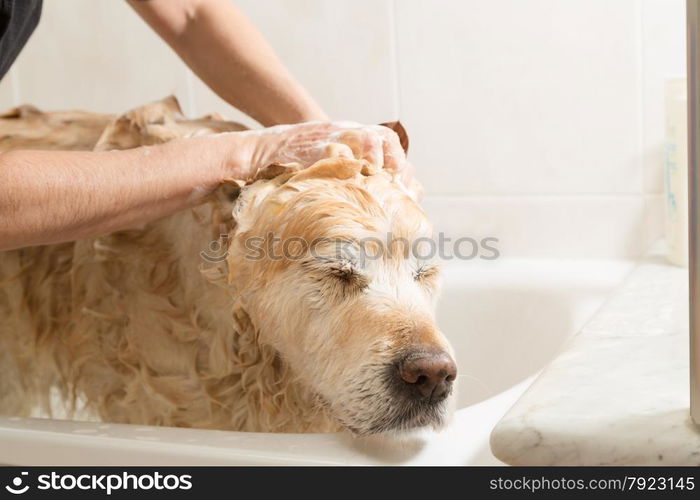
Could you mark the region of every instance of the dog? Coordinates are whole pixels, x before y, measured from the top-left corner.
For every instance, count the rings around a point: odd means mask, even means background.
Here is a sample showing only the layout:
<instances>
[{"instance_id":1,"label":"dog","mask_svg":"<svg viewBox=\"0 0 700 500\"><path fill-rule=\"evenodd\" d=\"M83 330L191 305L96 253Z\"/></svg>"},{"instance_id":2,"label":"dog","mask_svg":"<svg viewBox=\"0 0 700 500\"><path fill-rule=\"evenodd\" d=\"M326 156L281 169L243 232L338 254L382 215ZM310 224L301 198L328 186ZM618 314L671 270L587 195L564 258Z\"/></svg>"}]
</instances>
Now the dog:
<instances>
[{"instance_id":1,"label":"dog","mask_svg":"<svg viewBox=\"0 0 700 500\"><path fill-rule=\"evenodd\" d=\"M451 415L456 368L449 344L434 322L434 310L439 290L439 267L412 250L430 240L433 231L423 211L392 173L380 170L361 160L328 157L305 169L293 164L268 166L246 181L228 180L201 205L140 227L69 243L18 249L0 254L0 414L58 416L110 422L264 432L333 432L343 430L362 435L444 426ZM185 120L175 99L169 98L117 117L87 113L51 114L27 106L6 113L0 121L1 150L17 147L106 150L131 148L194 135L238 131L245 128L216 116Z\"/></svg>"}]
</instances>

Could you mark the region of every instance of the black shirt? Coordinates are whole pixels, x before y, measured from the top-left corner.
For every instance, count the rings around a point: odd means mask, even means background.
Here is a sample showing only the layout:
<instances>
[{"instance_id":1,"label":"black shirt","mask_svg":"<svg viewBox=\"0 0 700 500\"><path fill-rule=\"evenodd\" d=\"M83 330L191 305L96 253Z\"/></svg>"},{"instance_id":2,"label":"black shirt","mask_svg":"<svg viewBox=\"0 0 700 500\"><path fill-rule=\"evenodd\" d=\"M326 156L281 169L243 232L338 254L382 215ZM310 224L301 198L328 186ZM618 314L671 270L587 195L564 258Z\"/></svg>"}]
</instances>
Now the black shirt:
<instances>
[{"instance_id":1,"label":"black shirt","mask_svg":"<svg viewBox=\"0 0 700 500\"><path fill-rule=\"evenodd\" d=\"M39 22L43 0L0 0L0 79L5 75Z\"/></svg>"}]
</instances>

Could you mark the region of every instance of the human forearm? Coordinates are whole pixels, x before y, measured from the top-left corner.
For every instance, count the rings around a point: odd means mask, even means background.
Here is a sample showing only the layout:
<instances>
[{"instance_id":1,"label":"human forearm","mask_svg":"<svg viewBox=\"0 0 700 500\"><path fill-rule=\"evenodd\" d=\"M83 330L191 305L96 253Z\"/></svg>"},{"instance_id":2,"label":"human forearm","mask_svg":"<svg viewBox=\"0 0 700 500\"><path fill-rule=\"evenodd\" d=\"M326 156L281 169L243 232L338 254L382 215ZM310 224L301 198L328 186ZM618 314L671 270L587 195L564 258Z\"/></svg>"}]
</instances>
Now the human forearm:
<instances>
[{"instance_id":1,"label":"human forearm","mask_svg":"<svg viewBox=\"0 0 700 500\"><path fill-rule=\"evenodd\" d=\"M188 0L181 2L173 2L169 0L129 1L129 3L144 19L218 95L265 126L327 119L326 115L311 97L286 69L267 42L247 18L228 0Z\"/></svg>"},{"instance_id":2,"label":"human forearm","mask_svg":"<svg viewBox=\"0 0 700 500\"><path fill-rule=\"evenodd\" d=\"M142 224L192 206L213 191L224 178L251 179L257 170L273 163L293 163L306 167L323 158L333 155L363 159L390 172L406 172L405 156L395 132L383 127L345 123L310 123L269 128L257 131L235 132L176 140L165 144L121 151L99 152L55 151L16 151L0 154L0 250L75 240Z\"/></svg>"},{"instance_id":3,"label":"human forearm","mask_svg":"<svg viewBox=\"0 0 700 500\"><path fill-rule=\"evenodd\" d=\"M32 245L55 243L93 236L144 223L194 205L219 185L224 177L245 177L242 137L238 140L232 133L226 136L215 136L176 141L163 145L146 147L123 151L99 152L15 151L0 155L0 250Z\"/></svg>"}]
</instances>

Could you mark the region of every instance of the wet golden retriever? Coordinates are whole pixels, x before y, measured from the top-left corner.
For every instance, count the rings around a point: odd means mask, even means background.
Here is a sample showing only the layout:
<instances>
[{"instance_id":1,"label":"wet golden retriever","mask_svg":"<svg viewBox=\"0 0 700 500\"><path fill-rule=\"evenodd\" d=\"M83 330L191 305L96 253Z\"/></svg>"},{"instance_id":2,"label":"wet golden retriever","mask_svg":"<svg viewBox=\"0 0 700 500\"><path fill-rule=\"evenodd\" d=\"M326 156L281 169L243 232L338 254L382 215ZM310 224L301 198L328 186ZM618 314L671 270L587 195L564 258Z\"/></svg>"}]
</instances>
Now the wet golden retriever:
<instances>
[{"instance_id":1,"label":"wet golden retriever","mask_svg":"<svg viewBox=\"0 0 700 500\"><path fill-rule=\"evenodd\" d=\"M143 226L73 243L19 249L0 254L0 415L65 414L112 422L271 432L321 432L347 429L359 435L443 424L449 415L452 387L456 372L449 345L435 324L434 307L438 286L438 269L433 263L417 258L412 249L432 235L424 212L392 175L361 161L329 157L304 170L295 165L270 165L248 182L228 181L205 204ZM122 149L200 134L242 130L239 125L213 117L185 121L173 97L117 117L85 113L43 113L29 106L10 111L0 119L0 148Z\"/></svg>"}]
</instances>

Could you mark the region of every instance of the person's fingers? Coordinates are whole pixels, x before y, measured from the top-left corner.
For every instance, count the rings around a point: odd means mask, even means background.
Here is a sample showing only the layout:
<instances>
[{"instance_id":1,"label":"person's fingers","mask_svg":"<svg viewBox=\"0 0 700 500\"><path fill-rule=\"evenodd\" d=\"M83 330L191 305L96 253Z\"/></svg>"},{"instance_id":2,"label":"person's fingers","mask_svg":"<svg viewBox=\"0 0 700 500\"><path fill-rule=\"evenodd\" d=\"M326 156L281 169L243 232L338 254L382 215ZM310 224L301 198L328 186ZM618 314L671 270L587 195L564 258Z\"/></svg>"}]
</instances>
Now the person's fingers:
<instances>
[{"instance_id":1,"label":"person's fingers","mask_svg":"<svg viewBox=\"0 0 700 500\"><path fill-rule=\"evenodd\" d=\"M364 138L360 129L343 129L332 134L330 138L331 142L344 144L351 150L354 157L360 159L364 148Z\"/></svg>"},{"instance_id":2,"label":"person's fingers","mask_svg":"<svg viewBox=\"0 0 700 500\"><path fill-rule=\"evenodd\" d=\"M373 126L372 128L382 139L383 154L384 158L383 164L385 169L393 172L401 171L404 169L407 162L405 153L401 144L399 136L392 130L383 126Z\"/></svg>"},{"instance_id":3,"label":"person's fingers","mask_svg":"<svg viewBox=\"0 0 700 500\"><path fill-rule=\"evenodd\" d=\"M383 164L383 154L381 137L373 131L357 127L355 128L344 128L331 135L332 142L346 145L352 153L352 157L359 159L363 159L380 168Z\"/></svg>"},{"instance_id":4,"label":"person's fingers","mask_svg":"<svg viewBox=\"0 0 700 500\"><path fill-rule=\"evenodd\" d=\"M405 169L401 172L400 177L401 181L404 186L412 195L417 201L421 201L424 194L424 190L422 186L416 179L413 173L413 168L411 164L407 164Z\"/></svg>"},{"instance_id":5,"label":"person's fingers","mask_svg":"<svg viewBox=\"0 0 700 500\"><path fill-rule=\"evenodd\" d=\"M407 186L415 180L415 170L412 164L406 161L399 172L399 177Z\"/></svg>"},{"instance_id":6,"label":"person's fingers","mask_svg":"<svg viewBox=\"0 0 700 500\"><path fill-rule=\"evenodd\" d=\"M272 137L271 142L275 143L270 148L270 153L268 161L285 162L297 162L307 166L325 156L323 154L328 143L328 139L333 130L332 123L321 123L312 125L284 126L272 127L268 129L267 135Z\"/></svg>"},{"instance_id":7,"label":"person's fingers","mask_svg":"<svg viewBox=\"0 0 700 500\"><path fill-rule=\"evenodd\" d=\"M328 158L337 158L337 157L350 159L354 158L352 149L348 145L341 143L331 143L326 145L325 145L323 157Z\"/></svg>"},{"instance_id":8,"label":"person's fingers","mask_svg":"<svg viewBox=\"0 0 700 500\"><path fill-rule=\"evenodd\" d=\"M378 125L366 126L350 122L336 122L334 123L310 123L291 126L272 127L261 133L267 140L267 146L259 156L267 161L297 162L307 166L325 157L341 157L363 159L375 166L393 172L402 172L407 161L398 136L392 129Z\"/></svg>"},{"instance_id":9,"label":"person's fingers","mask_svg":"<svg viewBox=\"0 0 700 500\"><path fill-rule=\"evenodd\" d=\"M361 158L378 168L382 168L384 165L384 159L383 142L381 137L370 131L364 131L364 147Z\"/></svg>"}]
</instances>

